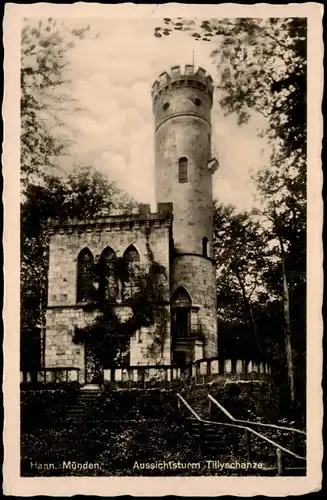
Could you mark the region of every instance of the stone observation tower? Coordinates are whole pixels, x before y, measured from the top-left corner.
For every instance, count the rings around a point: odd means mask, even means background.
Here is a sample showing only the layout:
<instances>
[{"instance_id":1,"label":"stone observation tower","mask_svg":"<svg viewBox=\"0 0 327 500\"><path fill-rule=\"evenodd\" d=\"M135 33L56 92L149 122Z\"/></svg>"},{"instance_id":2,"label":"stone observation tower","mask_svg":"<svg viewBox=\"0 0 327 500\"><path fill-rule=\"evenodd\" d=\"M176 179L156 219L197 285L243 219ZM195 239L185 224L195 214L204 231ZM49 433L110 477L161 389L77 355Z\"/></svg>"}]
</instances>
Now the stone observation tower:
<instances>
[{"instance_id":1,"label":"stone observation tower","mask_svg":"<svg viewBox=\"0 0 327 500\"><path fill-rule=\"evenodd\" d=\"M37 372L37 380L46 383L78 382L85 385L111 383L145 388L147 383L168 382L182 378L192 378L203 383L205 376L248 373L269 374L268 367L240 360L219 360L217 349L216 275L213 248L213 218L212 175L218 167L211 142L211 112L213 96L213 81L204 69L186 65L185 70L176 65L168 72L162 73L152 87L153 110L155 119L155 180L157 211L152 213L149 205L139 205L138 212L116 214L88 219L48 220L49 246L48 299L46 315L46 327L42 341L42 370ZM98 321L99 317L107 321L104 311L109 311L110 340L116 340L111 345ZM32 382L31 372L21 379ZM140 312L140 306L146 299L147 307Z\"/></svg>"},{"instance_id":2,"label":"stone observation tower","mask_svg":"<svg viewBox=\"0 0 327 500\"><path fill-rule=\"evenodd\" d=\"M170 71L162 73L152 86L153 109L155 120L155 169L156 197L157 203L173 202L173 227L172 231L173 247L171 269L172 341L175 337L175 351L181 353L180 359L185 358L186 363L199 356L211 357L217 355L217 319L215 266L213 259L213 218L212 175L218 167L218 160L212 156L211 141L211 111L213 95L213 84L211 76L201 67L195 71L193 65L186 65L184 72L177 66L172 67Z\"/></svg>"}]
</instances>

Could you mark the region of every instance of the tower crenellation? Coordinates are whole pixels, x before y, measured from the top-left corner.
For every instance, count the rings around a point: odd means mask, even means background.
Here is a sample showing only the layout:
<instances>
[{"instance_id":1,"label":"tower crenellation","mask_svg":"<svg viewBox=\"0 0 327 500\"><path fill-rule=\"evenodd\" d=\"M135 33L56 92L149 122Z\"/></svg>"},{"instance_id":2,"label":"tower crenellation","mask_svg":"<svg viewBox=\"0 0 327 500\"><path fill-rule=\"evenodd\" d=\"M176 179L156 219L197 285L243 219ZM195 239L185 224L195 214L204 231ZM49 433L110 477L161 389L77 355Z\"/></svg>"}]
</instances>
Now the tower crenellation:
<instances>
[{"instance_id":1,"label":"tower crenellation","mask_svg":"<svg viewBox=\"0 0 327 500\"><path fill-rule=\"evenodd\" d=\"M202 67L198 67L195 72L195 65L185 65L184 72L181 72L181 66L177 65L171 67L169 72L165 71L160 74L157 80L153 83L152 90L152 96L154 103L160 94L164 93L166 90L170 90L174 87L178 87L181 85L193 87L209 95L212 100L213 92L213 81L211 76Z\"/></svg>"}]
</instances>

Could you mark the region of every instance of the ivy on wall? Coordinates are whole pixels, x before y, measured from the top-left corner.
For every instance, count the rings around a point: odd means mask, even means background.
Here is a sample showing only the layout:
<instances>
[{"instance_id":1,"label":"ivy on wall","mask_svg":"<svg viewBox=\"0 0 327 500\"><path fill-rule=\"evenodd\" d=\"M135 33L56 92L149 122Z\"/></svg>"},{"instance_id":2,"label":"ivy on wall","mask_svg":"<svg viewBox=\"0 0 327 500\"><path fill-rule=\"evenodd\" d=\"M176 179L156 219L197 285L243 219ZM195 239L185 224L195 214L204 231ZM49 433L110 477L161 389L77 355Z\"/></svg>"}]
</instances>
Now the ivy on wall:
<instances>
[{"instance_id":1,"label":"ivy on wall","mask_svg":"<svg viewBox=\"0 0 327 500\"><path fill-rule=\"evenodd\" d=\"M163 353L167 332L167 324L169 317L169 312L164 304L167 275L165 267L155 261L149 244L147 244L147 253L149 264L145 266L138 265L136 273L125 258L116 258L112 264L112 276L117 285L114 287L115 297L107 293L100 285L105 279L106 267L102 265L101 260L94 264L93 273L95 286L94 295L94 300L90 303L85 304L85 307L100 311L91 323L82 328L75 327L73 342L79 344L87 342L92 345L94 354L103 366L108 366L129 364L129 353L130 339L136 331L143 327L155 326L152 330L152 341L146 348L145 357L154 362L161 362L163 358ZM117 311L118 302L130 308L131 314L127 320L121 319ZM131 280L133 280L133 295L126 298L122 292L127 288Z\"/></svg>"}]
</instances>

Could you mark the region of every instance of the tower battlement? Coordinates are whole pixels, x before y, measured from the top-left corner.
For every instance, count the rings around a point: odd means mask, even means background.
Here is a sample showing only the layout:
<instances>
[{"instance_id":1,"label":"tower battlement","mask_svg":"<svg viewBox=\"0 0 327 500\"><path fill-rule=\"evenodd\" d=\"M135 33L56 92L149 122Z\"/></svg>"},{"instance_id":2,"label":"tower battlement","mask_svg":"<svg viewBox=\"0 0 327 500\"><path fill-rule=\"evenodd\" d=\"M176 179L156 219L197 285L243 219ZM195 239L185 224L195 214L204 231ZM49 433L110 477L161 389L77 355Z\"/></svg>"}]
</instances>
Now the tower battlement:
<instances>
[{"instance_id":1,"label":"tower battlement","mask_svg":"<svg viewBox=\"0 0 327 500\"><path fill-rule=\"evenodd\" d=\"M165 71L159 75L158 79L153 84L151 93L154 103L159 96L168 90L172 90L173 87L180 87L181 85L194 87L209 95L212 100L213 92L213 81L211 76L201 66L195 71L194 65L185 65L184 72L179 65L171 67L169 72Z\"/></svg>"}]
</instances>

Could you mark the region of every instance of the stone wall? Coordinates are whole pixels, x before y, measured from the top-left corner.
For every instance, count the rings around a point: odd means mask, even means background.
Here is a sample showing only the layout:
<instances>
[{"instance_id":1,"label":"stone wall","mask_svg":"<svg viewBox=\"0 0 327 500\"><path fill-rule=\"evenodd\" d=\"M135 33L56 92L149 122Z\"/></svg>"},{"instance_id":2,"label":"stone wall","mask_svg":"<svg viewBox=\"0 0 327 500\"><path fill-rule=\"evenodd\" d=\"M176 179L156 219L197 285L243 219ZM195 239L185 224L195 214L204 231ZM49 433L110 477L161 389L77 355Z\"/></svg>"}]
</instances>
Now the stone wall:
<instances>
[{"instance_id":1,"label":"stone wall","mask_svg":"<svg viewBox=\"0 0 327 500\"><path fill-rule=\"evenodd\" d=\"M152 91L155 126L155 163L156 197L159 202L173 202L173 218L172 233L174 248L174 260L172 266L171 294L180 286L185 287L192 300L191 328L193 334L201 334L204 338L204 357L217 356L217 320L215 268L210 259L213 259L213 219L212 170L208 165L211 158L211 113L213 88L211 77L200 67L197 72L193 66L189 64L182 75L179 67L172 68L168 73L163 73L155 83ZM179 158L186 158L188 165L187 182L179 182ZM207 250L204 252L204 241L207 241Z\"/></svg>"},{"instance_id":2,"label":"stone wall","mask_svg":"<svg viewBox=\"0 0 327 500\"><path fill-rule=\"evenodd\" d=\"M163 311L162 321L158 321L148 327L142 327L131 337L130 358L130 364L134 366L136 365L153 364L160 364L169 365L171 362L171 346L170 323L170 306L166 305L159 308Z\"/></svg>"},{"instance_id":3,"label":"stone wall","mask_svg":"<svg viewBox=\"0 0 327 500\"><path fill-rule=\"evenodd\" d=\"M195 253L202 254L202 238L208 238L210 253L212 250L213 226L212 174L207 164L211 156L211 122L212 92L211 77L201 68L199 72L194 72L194 67L188 66L187 74L182 75L179 70L164 74L159 78L158 87L154 84L153 97L153 109L155 121L155 163L156 197L159 202L172 202L174 208L173 235L175 250L179 253ZM178 162L181 157L186 157L188 162L188 180L184 183L179 183L178 170Z\"/></svg>"},{"instance_id":4,"label":"stone wall","mask_svg":"<svg viewBox=\"0 0 327 500\"><path fill-rule=\"evenodd\" d=\"M205 418L209 418L216 419L222 422L231 422L215 404L210 402L208 395L209 393L230 412L234 418L257 421L258 416L263 422L270 423L275 423L280 415L278 390L269 375L247 374L239 377L226 374L215 378L211 383L204 384L190 385L185 384L183 388L180 388L180 393L192 407L196 411ZM261 432L259 428L255 430Z\"/></svg>"},{"instance_id":5,"label":"stone wall","mask_svg":"<svg viewBox=\"0 0 327 500\"><path fill-rule=\"evenodd\" d=\"M73 337L75 326L81 328L90 323L99 312L86 310L83 305L77 303L77 258L80 251L86 247L91 251L96 261L100 256L102 251L109 245L116 253L117 257L122 257L125 250L132 244L139 251L141 271L146 273L154 260L166 270L161 296L162 305L168 312L166 319L166 329L170 333L170 317L168 304L170 291L169 260L170 236L170 221L153 217L154 220L135 220L127 217L118 219L112 218L108 224L99 225L99 223L69 224L52 228L50 239L50 252L47 320L45 346L45 367L74 366L81 369L81 379L83 379L85 363L84 354L84 346L73 344ZM145 357L156 330L156 325L136 331L131 340L131 363L136 364L154 362ZM122 322L126 321L132 312L131 308L121 305L116 308L117 315L121 316ZM162 362L170 364L170 338L167 334L163 351Z\"/></svg>"},{"instance_id":6,"label":"stone wall","mask_svg":"<svg viewBox=\"0 0 327 500\"><path fill-rule=\"evenodd\" d=\"M46 323L47 325L46 331L45 346L45 368L60 367L75 367L80 369L80 379L84 380L85 363L84 352L84 345L76 344L73 341L75 327L82 328L93 321L98 311L86 312L81 307L59 308L47 309Z\"/></svg>"},{"instance_id":7,"label":"stone wall","mask_svg":"<svg viewBox=\"0 0 327 500\"><path fill-rule=\"evenodd\" d=\"M80 307L56 308L48 309L47 314L46 348L45 351L45 368L66 367L72 367L79 368L79 380L83 384L85 375L85 349L84 344L75 344L73 341L75 327L82 328L91 323L99 313L99 310L87 311ZM143 327L135 332L131 337L130 344L130 364L137 365L155 364L159 363L169 365L171 361L170 338L170 324L169 307L165 306L168 313L166 327L167 333L162 348L151 355L149 348L153 343L158 328L156 324L151 325L148 327ZM132 314L132 310L130 307L116 306L115 311L123 324Z\"/></svg>"},{"instance_id":8,"label":"stone wall","mask_svg":"<svg viewBox=\"0 0 327 500\"><path fill-rule=\"evenodd\" d=\"M138 226L133 230L110 227L108 231L106 227L98 228L96 224L86 227L77 227L68 231L60 230L51 236L50 243L48 306L61 306L76 305L77 259L79 252L86 247L91 251L95 259L98 260L103 250L109 245L116 253L117 257L122 257L125 250L133 244L140 254L140 264L145 267L149 266L152 258L167 270L167 278L165 283L163 300L169 300L169 228L164 226L147 228ZM149 251L153 254L151 258ZM128 218L125 223L128 224Z\"/></svg>"},{"instance_id":9,"label":"stone wall","mask_svg":"<svg viewBox=\"0 0 327 500\"><path fill-rule=\"evenodd\" d=\"M155 134L156 180L156 197L159 202L172 201L174 209L173 234L174 246L179 253L188 252L202 254L202 239L207 237L209 244L209 256L212 256L213 222L212 175L208 168L208 159L211 147L210 143L211 127L207 122L196 116L176 116L162 124ZM178 159L185 156L188 160L188 182L180 183L178 179Z\"/></svg>"}]
</instances>

